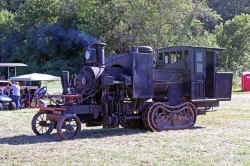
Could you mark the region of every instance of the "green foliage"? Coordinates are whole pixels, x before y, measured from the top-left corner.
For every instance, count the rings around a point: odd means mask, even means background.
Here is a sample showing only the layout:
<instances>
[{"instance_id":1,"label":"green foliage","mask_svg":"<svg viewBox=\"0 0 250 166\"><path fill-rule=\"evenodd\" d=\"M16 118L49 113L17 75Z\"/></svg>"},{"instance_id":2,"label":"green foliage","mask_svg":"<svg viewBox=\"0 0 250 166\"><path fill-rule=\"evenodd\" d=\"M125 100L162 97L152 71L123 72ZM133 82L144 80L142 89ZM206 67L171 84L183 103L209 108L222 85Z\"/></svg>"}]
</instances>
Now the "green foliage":
<instances>
[{"instance_id":1,"label":"green foliage","mask_svg":"<svg viewBox=\"0 0 250 166\"><path fill-rule=\"evenodd\" d=\"M2 43L7 41L9 36L11 33L11 32L10 28L13 27L13 22L14 14L13 14L6 10L1 10L0 13L0 33L1 31L0 36L0 52L1 58L2 60L6 59L7 56L6 51L8 51L10 47L6 48L5 49L3 45L2 44Z\"/></svg>"},{"instance_id":2,"label":"green foliage","mask_svg":"<svg viewBox=\"0 0 250 166\"><path fill-rule=\"evenodd\" d=\"M221 66L222 67L227 71L238 71L240 72L245 70L250 69L249 62L250 64L250 15L246 14L241 14L243 15L237 16L232 20L228 21L224 24L219 25L221 26L216 27L216 35L217 41L220 47L222 47L226 48L226 49L218 59Z\"/></svg>"},{"instance_id":3,"label":"green foliage","mask_svg":"<svg viewBox=\"0 0 250 166\"><path fill-rule=\"evenodd\" d=\"M209 6L222 16L222 17L225 23L228 20L230 20L235 17L235 16L240 15L243 13L248 14L250 14L250 0L207 0Z\"/></svg>"},{"instance_id":4,"label":"green foliage","mask_svg":"<svg viewBox=\"0 0 250 166\"><path fill-rule=\"evenodd\" d=\"M21 5L23 4L25 0L1 0L0 3L0 11L1 9L6 10L8 10L10 12L15 12L20 6Z\"/></svg>"},{"instance_id":5,"label":"green foliage","mask_svg":"<svg viewBox=\"0 0 250 166\"><path fill-rule=\"evenodd\" d=\"M6 10L1 10L0 13L0 32L6 32L8 31L8 27L10 27L14 16L13 14ZM7 36L6 34L2 33L0 33L0 40L4 40Z\"/></svg>"},{"instance_id":6,"label":"green foliage","mask_svg":"<svg viewBox=\"0 0 250 166\"><path fill-rule=\"evenodd\" d=\"M100 40L107 43L106 52L108 54L119 53L128 51L132 45L149 45L155 48L177 45L188 45L217 46L217 42L222 47L231 48L228 46L234 43L230 53L237 54L239 48L241 56L227 59L226 52L220 58L226 58L225 62L221 59L221 68L226 67L226 70L237 69L230 67L233 63L243 66L248 58L244 55L249 54L244 46L248 38L244 38L247 31L247 27L239 29L235 38L228 40L230 37L222 35L226 33L231 34L230 29L234 27L240 27L245 26L238 23L234 26L228 25L224 28L223 24L216 28L216 33L211 30L222 20L220 16L208 6L216 8L217 12L221 14L217 9L216 2L209 0L205 1L199 0L138 0L134 1L128 0L1 0L0 5L0 55L2 61L22 62L27 63L30 67L21 72L45 72L59 74L61 70L70 70L76 71L81 67L83 50L93 41ZM249 1L240 0L238 13L247 12L249 7ZM229 15L223 10L222 19ZM230 5L229 0L222 3L226 6ZM242 35L240 31L245 31ZM235 41L230 43L230 40Z\"/></svg>"},{"instance_id":7,"label":"green foliage","mask_svg":"<svg viewBox=\"0 0 250 166\"><path fill-rule=\"evenodd\" d=\"M131 46L136 45L150 45L156 48L170 46L168 45L182 44L209 45L214 45L213 41L201 40L201 37L205 35L209 38L214 38L211 34L205 30L202 23L197 18L195 13L197 13L198 9L191 0L186 1L182 0L168 0L170 1L160 0L153 1L143 0L134 1L126 0L123 1L117 0L111 1L96 1L96 3L92 2L92 6L86 10L89 12L81 12L81 23L78 27L86 31L95 37L102 36L101 39L107 42L112 49L107 51L111 53L114 52L118 53L128 51ZM202 5L199 4L199 11ZM99 10L94 10L93 8L97 8Z\"/></svg>"}]
</instances>

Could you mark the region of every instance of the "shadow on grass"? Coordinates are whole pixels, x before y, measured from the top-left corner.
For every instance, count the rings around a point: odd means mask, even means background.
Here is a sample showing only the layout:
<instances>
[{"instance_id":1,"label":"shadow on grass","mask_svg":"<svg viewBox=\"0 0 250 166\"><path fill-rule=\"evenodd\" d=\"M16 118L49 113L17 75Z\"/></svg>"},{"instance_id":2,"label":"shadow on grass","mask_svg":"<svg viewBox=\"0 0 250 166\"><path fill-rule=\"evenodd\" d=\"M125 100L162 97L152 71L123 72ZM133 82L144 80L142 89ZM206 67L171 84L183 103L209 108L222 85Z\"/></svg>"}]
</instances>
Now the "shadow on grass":
<instances>
[{"instance_id":1,"label":"shadow on grass","mask_svg":"<svg viewBox=\"0 0 250 166\"><path fill-rule=\"evenodd\" d=\"M238 92L245 92L243 90L239 89L235 90L232 91L237 93Z\"/></svg>"},{"instance_id":2,"label":"shadow on grass","mask_svg":"<svg viewBox=\"0 0 250 166\"><path fill-rule=\"evenodd\" d=\"M95 139L108 137L117 136L123 136L136 134L149 132L149 131L137 129L113 128L115 129L105 129L99 128L101 129L90 129L82 130L81 133L74 139ZM61 141L57 134L55 133L52 134L47 136L23 135L15 136L12 137L0 138L0 144L19 145L31 144L44 143L55 142L59 142ZM196 126L187 130L192 130L205 128L206 127Z\"/></svg>"},{"instance_id":3,"label":"shadow on grass","mask_svg":"<svg viewBox=\"0 0 250 166\"><path fill-rule=\"evenodd\" d=\"M206 128L207 127L199 126L195 126L191 128L188 130L193 130Z\"/></svg>"},{"instance_id":4,"label":"shadow on grass","mask_svg":"<svg viewBox=\"0 0 250 166\"><path fill-rule=\"evenodd\" d=\"M234 90L233 89L232 94L250 94L250 91L244 91L240 89L241 90Z\"/></svg>"},{"instance_id":5,"label":"shadow on grass","mask_svg":"<svg viewBox=\"0 0 250 166\"><path fill-rule=\"evenodd\" d=\"M130 135L148 132L144 130L118 128L110 129L105 129L99 128L101 129L90 129L82 130L81 133L74 139L82 139L86 138L91 139L95 139L107 137L118 136L126 135ZM23 135L20 135L16 136L1 138L0 139L0 144L18 145L33 144L49 142L59 142L61 141L57 134L55 133L52 134L47 136Z\"/></svg>"}]
</instances>

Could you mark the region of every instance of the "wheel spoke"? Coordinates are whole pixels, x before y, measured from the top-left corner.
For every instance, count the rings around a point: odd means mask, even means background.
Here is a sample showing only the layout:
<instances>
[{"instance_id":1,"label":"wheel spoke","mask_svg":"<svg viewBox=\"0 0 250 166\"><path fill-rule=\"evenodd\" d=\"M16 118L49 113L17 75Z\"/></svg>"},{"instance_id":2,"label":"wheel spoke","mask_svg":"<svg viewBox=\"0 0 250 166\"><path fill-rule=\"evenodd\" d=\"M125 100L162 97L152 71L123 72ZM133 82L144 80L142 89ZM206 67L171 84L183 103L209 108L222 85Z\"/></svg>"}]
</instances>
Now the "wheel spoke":
<instances>
[{"instance_id":1,"label":"wheel spoke","mask_svg":"<svg viewBox=\"0 0 250 166\"><path fill-rule=\"evenodd\" d=\"M46 119L47 117L46 112L39 112L33 117L32 122L32 128L33 132L37 135L47 135L51 133L54 127L54 123L53 122Z\"/></svg>"},{"instance_id":2,"label":"wheel spoke","mask_svg":"<svg viewBox=\"0 0 250 166\"><path fill-rule=\"evenodd\" d=\"M59 121L59 123L57 125L57 131L61 139L70 139L75 137L80 131L81 126L79 125L81 124L79 119L77 117L73 117L65 118L67 117L62 117Z\"/></svg>"}]
</instances>

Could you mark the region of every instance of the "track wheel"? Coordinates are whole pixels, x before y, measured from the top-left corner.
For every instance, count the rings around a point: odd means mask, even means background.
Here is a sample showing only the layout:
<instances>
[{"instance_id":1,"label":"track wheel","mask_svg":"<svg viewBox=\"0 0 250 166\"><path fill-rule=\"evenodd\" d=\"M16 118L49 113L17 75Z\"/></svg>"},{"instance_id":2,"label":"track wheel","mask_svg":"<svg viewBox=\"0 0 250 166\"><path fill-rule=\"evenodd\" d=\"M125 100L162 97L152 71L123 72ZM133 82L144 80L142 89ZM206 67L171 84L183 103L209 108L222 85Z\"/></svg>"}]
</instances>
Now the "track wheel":
<instances>
[{"instance_id":1,"label":"track wheel","mask_svg":"<svg viewBox=\"0 0 250 166\"><path fill-rule=\"evenodd\" d=\"M65 139L72 139L74 138L80 133L81 129L81 122L79 118L77 116L73 115L63 115L59 120L57 124L57 132L59 136L62 140Z\"/></svg>"},{"instance_id":2,"label":"track wheel","mask_svg":"<svg viewBox=\"0 0 250 166\"><path fill-rule=\"evenodd\" d=\"M157 103L153 105L145 112L144 117L144 121L145 125L149 130L153 131L174 130L181 129L185 129L193 127L196 121L197 112L195 106L192 104L187 102L187 103L182 104L174 107L172 106L167 105L163 103Z\"/></svg>"},{"instance_id":3,"label":"track wheel","mask_svg":"<svg viewBox=\"0 0 250 166\"><path fill-rule=\"evenodd\" d=\"M55 124L55 123L46 119L46 114L48 113L44 112L37 112L39 113L35 114L32 120L32 128L33 132L37 135L47 135L51 134L52 130L53 131Z\"/></svg>"}]
</instances>

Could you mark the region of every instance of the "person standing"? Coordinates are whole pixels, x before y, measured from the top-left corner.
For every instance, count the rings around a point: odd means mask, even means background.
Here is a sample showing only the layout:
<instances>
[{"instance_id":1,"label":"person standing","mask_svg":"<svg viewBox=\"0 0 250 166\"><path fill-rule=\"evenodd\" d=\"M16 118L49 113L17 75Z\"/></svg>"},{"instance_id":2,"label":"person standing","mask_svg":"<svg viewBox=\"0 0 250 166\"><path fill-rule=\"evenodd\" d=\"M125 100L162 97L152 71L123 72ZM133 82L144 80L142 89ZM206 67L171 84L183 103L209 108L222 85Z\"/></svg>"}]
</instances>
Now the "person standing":
<instances>
[{"instance_id":1,"label":"person standing","mask_svg":"<svg viewBox=\"0 0 250 166\"><path fill-rule=\"evenodd\" d=\"M14 101L16 104L16 109L20 109L20 102L21 98L20 87L18 82L17 82L13 84L12 85L13 93L13 97Z\"/></svg>"}]
</instances>

